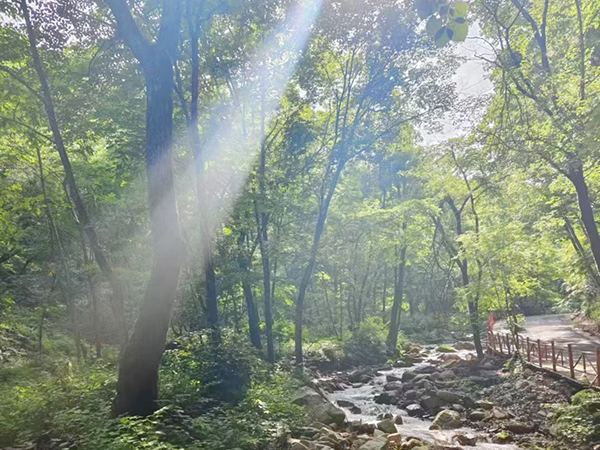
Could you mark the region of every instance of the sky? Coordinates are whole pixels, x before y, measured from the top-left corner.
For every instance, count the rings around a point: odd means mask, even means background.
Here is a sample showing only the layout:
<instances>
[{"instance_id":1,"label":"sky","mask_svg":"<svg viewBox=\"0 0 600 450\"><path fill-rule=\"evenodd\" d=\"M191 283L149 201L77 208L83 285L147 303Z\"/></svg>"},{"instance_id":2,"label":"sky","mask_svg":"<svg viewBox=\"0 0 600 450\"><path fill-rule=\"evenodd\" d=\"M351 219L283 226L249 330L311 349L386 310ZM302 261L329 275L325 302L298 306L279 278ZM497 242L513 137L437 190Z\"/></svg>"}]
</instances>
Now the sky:
<instances>
[{"instance_id":1,"label":"sky","mask_svg":"<svg viewBox=\"0 0 600 450\"><path fill-rule=\"evenodd\" d=\"M465 42L454 44L454 53L465 60L459 67L452 79L456 84L456 90L459 100L488 95L492 92L493 86L488 74L487 63L477 56L485 55L488 59L491 53L491 48L480 39L480 26L476 23L470 27L469 34ZM432 130L425 128L420 129L424 144L431 145L462 135L476 124L478 117L473 117L472 123L464 127L457 127L453 122L460 111L455 109L445 114L441 124L441 129ZM455 108L461 108L460 102Z\"/></svg>"}]
</instances>

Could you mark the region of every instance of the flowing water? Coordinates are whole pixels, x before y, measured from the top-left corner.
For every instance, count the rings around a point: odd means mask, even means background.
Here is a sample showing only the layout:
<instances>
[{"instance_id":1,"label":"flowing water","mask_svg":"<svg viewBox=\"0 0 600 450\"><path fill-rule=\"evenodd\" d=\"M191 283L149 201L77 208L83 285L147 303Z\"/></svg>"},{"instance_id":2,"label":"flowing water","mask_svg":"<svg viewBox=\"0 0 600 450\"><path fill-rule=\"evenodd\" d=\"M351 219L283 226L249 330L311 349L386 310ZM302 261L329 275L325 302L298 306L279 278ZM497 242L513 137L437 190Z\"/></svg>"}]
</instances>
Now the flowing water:
<instances>
[{"instance_id":1,"label":"flowing water","mask_svg":"<svg viewBox=\"0 0 600 450\"><path fill-rule=\"evenodd\" d=\"M513 444L497 444L486 442L487 436L479 433L475 430L468 428L464 428L453 430L429 430L432 421L408 416L407 412L394 405L382 405L374 402L374 397L384 391L383 387L386 382L386 375L401 376L408 368L394 368L387 370L380 370L370 383L355 387L350 387L327 394L329 400L335 404L341 400L349 401L361 409L361 414L352 414L348 408L341 408L345 411L348 421L361 421L365 423L374 423L378 421L377 416L383 413L389 413L393 415L402 415L403 425L397 425L398 432L402 435L404 439L413 437L425 441L437 444L454 445L459 445L451 440L453 436L459 434L478 435L476 447L463 447L468 448L487 450L516 450L520 448ZM419 367L417 363L413 368Z\"/></svg>"}]
</instances>

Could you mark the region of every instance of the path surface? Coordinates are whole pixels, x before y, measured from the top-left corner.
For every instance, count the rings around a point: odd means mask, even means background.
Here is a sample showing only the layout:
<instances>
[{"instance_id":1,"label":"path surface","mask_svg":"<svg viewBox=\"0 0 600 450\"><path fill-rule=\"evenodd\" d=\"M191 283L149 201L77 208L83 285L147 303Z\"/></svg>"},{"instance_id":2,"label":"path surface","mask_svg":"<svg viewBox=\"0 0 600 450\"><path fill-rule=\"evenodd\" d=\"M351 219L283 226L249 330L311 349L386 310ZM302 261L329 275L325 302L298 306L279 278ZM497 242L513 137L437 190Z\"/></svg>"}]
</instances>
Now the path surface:
<instances>
[{"instance_id":1,"label":"path surface","mask_svg":"<svg viewBox=\"0 0 600 450\"><path fill-rule=\"evenodd\" d=\"M575 362L579 359L582 353L585 353L588 361L595 363L596 359L596 349L600 347L600 338L591 335L575 327L573 322L570 318L570 314L559 314L555 315L548 315L532 316L526 317L525 325L525 331L518 334L525 338L529 337L533 341L541 340L543 344L548 344L554 341L557 353L562 349L566 349L568 344L572 345L574 358ZM506 323L499 323L499 329L506 329ZM568 369L561 369L559 366L558 371L563 372L568 372ZM549 360L548 363L544 363L544 367L552 365ZM594 370L588 367L588 373ZM581 363L576 367L581 370ZM577 374L578 378L583 374Z\"/></svg>"}]
</instances>

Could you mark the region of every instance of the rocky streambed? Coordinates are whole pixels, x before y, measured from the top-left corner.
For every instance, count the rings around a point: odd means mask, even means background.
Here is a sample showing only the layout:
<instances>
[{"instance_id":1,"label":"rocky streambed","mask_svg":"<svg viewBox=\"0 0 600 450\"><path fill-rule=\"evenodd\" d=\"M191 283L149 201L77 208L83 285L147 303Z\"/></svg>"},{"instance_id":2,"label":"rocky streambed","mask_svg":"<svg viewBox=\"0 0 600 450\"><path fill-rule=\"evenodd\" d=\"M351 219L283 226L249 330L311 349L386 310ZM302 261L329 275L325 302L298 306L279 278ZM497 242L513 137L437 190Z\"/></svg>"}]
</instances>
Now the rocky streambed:
<instances>
[{"instance_id":1,"label":"rocky streambed","mask_svg":"<svg viewBox=\"0 0 600 450\"><path fill-rule=\"evenodd\" d=\"M318 398L313 399L317 409L309 409L309 413L316 421L309 427L296 433L291 442L293 450L382 450L386 449L417 450L429 449L450 450L469 448L514 450L532 444L547 448L551 439L549 425L552 413L546 404L568 401L573 389L527 370L515 374L502 371L505 361L489 358L477 362L467 344L459 345L460 350L451 353L447 348L422 348L415 345L408 354L392 366L368 367L346 372L338 372L316 376L314 383Z\"/></svg>"}]
</instances>

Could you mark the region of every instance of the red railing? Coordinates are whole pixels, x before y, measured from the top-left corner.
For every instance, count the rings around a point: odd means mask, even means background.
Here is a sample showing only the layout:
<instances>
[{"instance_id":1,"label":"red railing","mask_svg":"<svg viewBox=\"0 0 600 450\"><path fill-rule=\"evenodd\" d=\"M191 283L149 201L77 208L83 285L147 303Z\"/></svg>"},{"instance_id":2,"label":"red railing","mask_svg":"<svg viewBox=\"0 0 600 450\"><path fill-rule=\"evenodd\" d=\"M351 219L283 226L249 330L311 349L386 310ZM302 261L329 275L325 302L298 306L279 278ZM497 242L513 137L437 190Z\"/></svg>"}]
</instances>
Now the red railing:
<instances>
[{"instance_id":1,"label":"red railing","mask_svg":"<svg viewBox=\"0 0 600 450\"><path fill-rule=\"evenodd\" d=\"M595 361L587 352L581 352L576 360L571 343L566 348L557 346L554 341L547 342L523 337L517 334L487 332L487 353L511 356L516 352L522 355L529 362L558 373L565 372L572 379L579 381L583 378L588 379L587 375L594 376L591 385L600 385L600 347L596 348Z\"/></svg>"}]
</instances>

